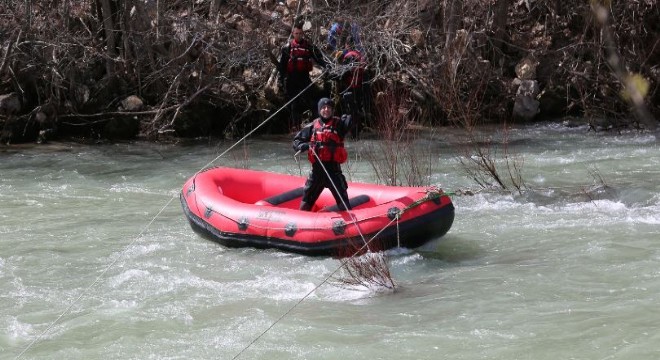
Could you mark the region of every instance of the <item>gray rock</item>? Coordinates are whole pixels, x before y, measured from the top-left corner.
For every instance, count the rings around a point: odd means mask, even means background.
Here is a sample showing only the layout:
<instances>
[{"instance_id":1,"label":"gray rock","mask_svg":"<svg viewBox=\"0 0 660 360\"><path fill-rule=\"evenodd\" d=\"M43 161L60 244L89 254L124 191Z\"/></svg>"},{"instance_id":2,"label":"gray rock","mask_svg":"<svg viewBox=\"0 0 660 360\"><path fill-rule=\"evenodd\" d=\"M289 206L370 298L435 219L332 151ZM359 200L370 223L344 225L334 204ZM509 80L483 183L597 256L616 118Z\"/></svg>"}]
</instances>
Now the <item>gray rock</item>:
<instances>
[{"instance_id":1,"label":"gray rock","mask_svg":"<svg viewBox=\"0 0 660 360\"><path fill-rule=\"evenodd\" d=\"M8 94L0 95L0 115L4 115L7 116L16 114L20 112L22 107L20 97L15 93L10 93Z\"/></svg>"},{"instance_id":2,"label":"gray rock","mask_svg":"<svg viewBox=\"0 0 660 360\"><path fill-rule=\"evenodd\" d=\"M514 103L513 111L513 115L514 119L526 121L531 121L540 111L540 105L539 101L534 98L530 96L522 95L524 96L517 96Z\"/></svg>"},{"instance_id":3,"label":"gray rock","mask_svg":"<svg viewBox=\"0 0 660 360\"><path fill-rule=\"evenodd\" d=\"M139 111L143 109L144 105L143 101L137 96L135 95L131 95L121 101L121 108L125 111Z\"/></svg>"}]
</instances>

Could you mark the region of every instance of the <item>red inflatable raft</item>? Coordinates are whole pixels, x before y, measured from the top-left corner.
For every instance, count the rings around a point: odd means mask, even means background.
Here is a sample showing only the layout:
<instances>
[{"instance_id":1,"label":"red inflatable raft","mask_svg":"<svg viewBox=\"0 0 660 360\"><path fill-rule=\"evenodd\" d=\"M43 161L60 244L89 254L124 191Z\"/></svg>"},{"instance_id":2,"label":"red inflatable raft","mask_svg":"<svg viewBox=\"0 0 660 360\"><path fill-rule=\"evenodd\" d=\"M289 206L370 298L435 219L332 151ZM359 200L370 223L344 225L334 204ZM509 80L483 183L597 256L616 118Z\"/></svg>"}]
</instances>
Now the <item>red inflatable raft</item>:
<instances>
[{"instance_id":1,"label":"red inflatable raft","mask_svg":"<svg viewBox=\"0 0 660 360\"><path fill-rule=\"evenodd\" d=\"M328 189L324 190L311 212L298 210L305 181L304 177L250 170L218 167L206 170L195 175L184 184L180 197L183 209L194 231L212 240L229 247L277 248L286 251L310 255L322 255L345 256L362 248L368 241L370 250L382 250L394 247L414 248L446 234L454 220L454 208L450 198L437 188L388 186L349 182L348 193L353 209L349 211L337 211L335 201Z\"/></svg>"}]
</instances>

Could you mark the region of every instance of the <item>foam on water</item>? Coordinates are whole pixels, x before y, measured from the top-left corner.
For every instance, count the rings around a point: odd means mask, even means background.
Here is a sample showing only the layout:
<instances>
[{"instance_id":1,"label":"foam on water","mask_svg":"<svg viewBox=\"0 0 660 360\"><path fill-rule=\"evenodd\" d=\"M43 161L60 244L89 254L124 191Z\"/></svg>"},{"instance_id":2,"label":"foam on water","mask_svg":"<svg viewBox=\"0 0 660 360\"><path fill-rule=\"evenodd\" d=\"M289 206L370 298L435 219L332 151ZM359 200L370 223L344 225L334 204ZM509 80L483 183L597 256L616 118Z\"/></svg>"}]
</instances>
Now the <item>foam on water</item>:
<instances>
[{"instance_id":1,"label":"foam on water","mask_svg":"<svg viewBox=\"0 0 660 360\"><path fill-rule=\"evenodd\" d=\"M201 159L212 158L218 150L202 146L181 149L144 146L103 146L76 152L11 157L2 163L0 220L0 326L7 330L0 338L0 351L15 356L82 294L86 293L37 345L26 353L26 358L231 358L270 328L241 358L390 358L393 354L407 358L574 358L651 359L655 357L657 314L652 311L660 293L660 253L657 246L657 226L660 222L660 186L656 182L660 160L655 136L630 134L608 136L555 126L539 126L512 132L519 143L510 149L525 157L525 175L532 189L522 194L479 191L475 196L453 196L457 215L449 234L418 249L393 249L385 253L398 290L389 293L363 287L348 288L326 280L341 265L338 259L305 257L270 250L228 249L193 234L175 200L140 238L145 225L197 168ZM281 142L281 152L271 143L253 152L255 163L270 171L299 172L295 163L277 167L274 160L290 162L289 142ZM470 180L452 164L453 154L441 154L440 168L431 175L449 189L466 187ZM373 181L369 164L357 163L352 174L356 180ZM596 167L606 184L594 182L588 167ZM105 271L96 285L89 286Z\"/></svg>"},{"instance_id":2,"label":"foam on water","mask_svg":"<svg viewBox=\"0 0 660 360\"><path fill-rule=\"evenodd\" d=\"M26 338L33 333L33 326L27 323L21 322L14 316L8 316L8 323L3 326L3 329L6 329L8 338L13 342L18 339Z\"/></svg>"}]
</instances>

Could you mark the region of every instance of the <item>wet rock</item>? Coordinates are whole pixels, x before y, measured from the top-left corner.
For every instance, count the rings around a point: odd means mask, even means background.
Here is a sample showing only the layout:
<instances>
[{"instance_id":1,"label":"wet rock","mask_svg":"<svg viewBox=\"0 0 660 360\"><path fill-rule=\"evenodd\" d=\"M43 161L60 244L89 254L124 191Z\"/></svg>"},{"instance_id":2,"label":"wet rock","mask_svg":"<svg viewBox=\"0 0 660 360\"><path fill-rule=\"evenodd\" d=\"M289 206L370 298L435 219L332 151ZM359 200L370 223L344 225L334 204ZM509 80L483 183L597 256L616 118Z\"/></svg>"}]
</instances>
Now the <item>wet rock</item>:
<instances>
[{"instance_id":1,"label":"wet rock","mask_svg":"<svg viewBox=\"0 0 660 360\"><path fill-rule=\"evenodd\" d=\"M567 116L562 119L562 125L569 128L574 128L584 126L588 124L587 120L583 118L578 118L570 116Z\"/></svg>"},{"instance_id":2,"label":"wet rock","mask_svg":"<svg viewBox=\"0 0 660 360\"><path fill-rule=\"evenodd\" d=\"M105 138L113 140L129 140L138 137L140 124L138 117L128 117L124 116L111 119L103 127L101 135Z\"/></svg>"},{"instance_id":3,"label":"wet rock","mask_svg":"<svg viewBox=\"0 0 660 360\"><path fill-rule=\"evenodd\" d=\"M524 57L515 67L516 79L514 79L513 84L518 86L512 114L515 120L529 121L535 118L540 111L540 102L536 99L540 92L538 81L536 80L536 69L538 65L537 61L530 57Z\"/></svg>"},{"instance_id":4,"label":"wet rock","mask_svg":"<svg viewBox=\"0 0 660 360\"><path fill-rule=\"evenodd\" d=\"M7 144L11 144L31 142L37 138L37 134L39 130L37 122L30 120L28 116L11 116L6 121L0 132L0 143Z\"/></svg>"},{"instance_id":5,"label":"wet rock","mask_svg":"<svg viewBox=\"0 0 660 360\"><path fill-rule=\"evenodd\" d=\"M56 107L52 103L48 103L37 108L35 119L38 125L39 131L37 137L37 143L42 144L47 142L53 139L57 136L57 111Z\"/></svg>"},{"instance_id":6,"label":"wet rock","mask_svg":"<svg viewBox=\"0 0 660 360\"><path fill-rule=\"evenodd\" d=\"M596 117L588 118L588 123L591 130L598 131L603 131L618 130L629 127L632 123L623 119L607 118Z\"/></svg>"},{"instance_id":7,"label":"wet rock","mask_svg":"<svg viewBox=\"0 0 660 360\"><path fill-rule=\"evenodd\" d=\"M539 94L540 90L539 86L538 81L534 80L525 80L515 79L514 84L518 83L518 87L516 95L519 96L526 96L535 97Z\"/></svg>"},{"instance_id":8,"label":"wet rock","mask_svg":"<svg viewBox=\"0 0 660 360\"><path fill-rule=\"evenodd\" d=\"M539 101L529 96L517 96L514 103L513 112L513 116L516 120L529 121L533 119L540 111L539 106Z\"/></svg>"},{"instance_id":9,"label":"wet rock","mask_svg":"<svg viewBox=\"0 0 660 360\"><path fill-rule=\"evenodd\" d=\"M515 120L530 121L540 112L540 102L535 98L539 93L539 86L537 80L521 80L516 78L513 84L519 84L517 91L513 109L513 116Z\"/></svg>"},{"instance_id":10,"label":"wet rock","mask_svg":"<svg viewBox=\"0 0 660 360\"><path fill-rule=\"evenodd\" d=\"M22 107L21 101L19 95L15 93L10 93L8 94L0 95L0 115L8 116L16 114L20 112Z\"/></svg>"}]
</instances>

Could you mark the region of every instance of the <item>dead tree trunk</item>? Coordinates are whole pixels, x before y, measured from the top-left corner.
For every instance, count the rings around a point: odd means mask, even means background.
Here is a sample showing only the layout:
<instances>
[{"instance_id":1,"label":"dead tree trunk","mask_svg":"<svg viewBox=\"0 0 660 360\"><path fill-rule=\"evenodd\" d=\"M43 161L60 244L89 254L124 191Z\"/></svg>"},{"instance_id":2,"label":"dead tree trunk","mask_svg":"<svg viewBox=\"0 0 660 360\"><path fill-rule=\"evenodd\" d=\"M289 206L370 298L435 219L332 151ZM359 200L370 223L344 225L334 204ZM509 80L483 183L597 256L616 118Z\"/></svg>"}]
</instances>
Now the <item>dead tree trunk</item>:
<instances>
[{"instance_id":1,"label":"dead tree trunk","mask_svg":"<svg viewBox=\"0 0 660 360\"><path fill-rule=\"evenodd\" d=\"M27 29L30 29L31 27L32 13L32 1L30 0L26 0L26 6L25 4L26 11L26 15L27 21L26 23Z\"/></svg>"},{"instance_id":2,"label":"dead tree trunk","mask_svg":"<svg viewBox=\"0 0 660 360\"><path fill-rule=\"evenodd\" d=\"M493 63L497 66L501 66L501 63L504 57L505 46L508 41L508 34L506 30L508 8L510 0L498 0L495 6L494 10L493 29L494 33L493 46Z\"/></svg>"},{"instance_id":3,"label":"dead tree trunk","mask_svg":"<svg viewBox=\"0 0 660 360\"><path fill-rule=\"evenodd\" d=\"M114 64L114 60L117 56L116 41L115 33L116 29L113 19L112 0L99 0L100 2L99 14L104 30L107 48L106 53L109 58L106 61L106 71L108 76L114 75L115 71Z\"/></svg>"},{"instance_id":4,"label":"dead tree trunk","mask_svg":"<svg viewBox=\"0 0 660 360\"><path fill-rule=\"evenodd\" d=\"M121 41L120 45L118 45L120 49L120 55L123 60L122 63L122 69L125 73L134 74L136 62L135 63L136 55L132 44L134 40L133 34L135 34L132 20L131 19L131 11L136 5L134 0L124 0L119 11L120 16L119 19L119 25Z\"/></svg>"},{"instance_id":5,"label":"dead tree trunk","mask_svg":"<svg viewBox=\"0 0 660 360\"><path fill-rule=\"evenodd\" d=\"M446 35L445 44L445 48L449 48L455 37L460 21L462 14L462 8L463 0L445 0L444 15L444 31Z\"/></svg>"}]
</instances>

